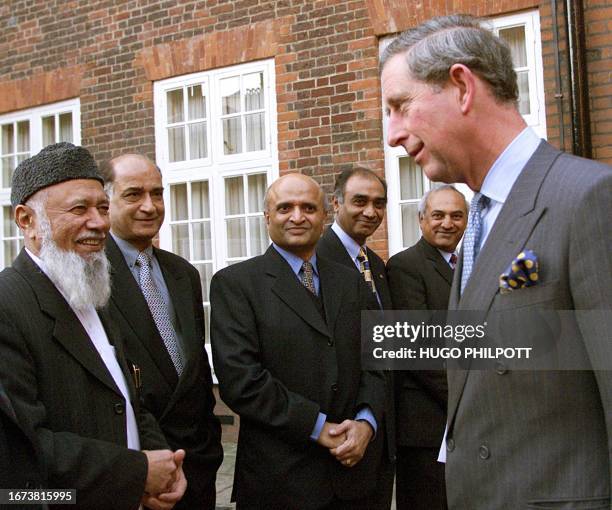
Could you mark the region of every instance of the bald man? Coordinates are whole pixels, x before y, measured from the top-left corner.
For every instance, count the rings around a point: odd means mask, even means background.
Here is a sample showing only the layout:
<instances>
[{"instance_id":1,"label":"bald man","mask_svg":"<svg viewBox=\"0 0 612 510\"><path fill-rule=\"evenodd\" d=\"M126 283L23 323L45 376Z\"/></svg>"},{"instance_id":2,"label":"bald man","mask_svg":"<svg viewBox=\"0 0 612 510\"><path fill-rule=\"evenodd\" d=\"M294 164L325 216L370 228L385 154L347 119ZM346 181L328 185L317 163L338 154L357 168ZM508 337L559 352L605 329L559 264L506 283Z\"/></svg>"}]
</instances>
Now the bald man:
<instances>
[{"instance_id":1,"label":"bald man","mask_svg":"<svg viewBox=\"0 0 612 510\"><path fill-rule=\"evenodd\" d=\"M220 270L213 278L211 285L211 333L214 362L222 399L241 417L233 496L238 509L368 509L377 508L373 492L382 454L385 427L380 427L384 402L384 381L381 374L362 371L360 360L360 312L369 302L367 289L359 273L316 255L315 246L321 235L326 214L323 192L313 179L299 174L289 174L275 181L266 192L264 215L272 244L265 254Z\"/></svg>"},{"instance_id":2,"label":"bald man","mask_svg":"<svg viewBox=\"0 0 612 510\"><path fill-rule=\"evenodd\" d=\"M222 460L221 431L219 420L212 414L215 405L210 367L205 349L203 305L199 273L190 263L175 254L153 247L152 243L164 220L164 207L162 177L155 163L142 155L126 153L103 165L101 169L110 199L110 214L111 234L107 241L106 252L112 268L112 290L110 310L123 336L129 361L137 367L139 374L140 395L147 408L156 418L169 444L186 450L184 470L188 483L186 494L174 508L188 510L214 510L216 497L215 482L217 470Z\"/></svg>"}]
</instances>

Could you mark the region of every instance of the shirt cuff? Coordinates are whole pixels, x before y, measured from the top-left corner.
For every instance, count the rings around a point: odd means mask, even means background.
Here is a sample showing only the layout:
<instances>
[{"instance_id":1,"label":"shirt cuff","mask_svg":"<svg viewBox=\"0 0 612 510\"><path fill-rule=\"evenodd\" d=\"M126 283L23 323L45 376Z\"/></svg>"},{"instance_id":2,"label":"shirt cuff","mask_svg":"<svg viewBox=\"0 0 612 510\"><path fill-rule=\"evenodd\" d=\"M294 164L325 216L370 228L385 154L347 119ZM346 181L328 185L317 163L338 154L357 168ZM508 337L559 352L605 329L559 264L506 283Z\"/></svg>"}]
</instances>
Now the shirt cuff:
<instances>
[{"instance_id":1,"label":"shirt cuff","mask_svg":"<svg viewBox=\"0 0 612 510\"><path fill-rule=\"evenodd\" d=\"M323 413L319 413L314 427L310 437L311 440L316 441L318 440L321 433L327 417L327 415Z\"/></svg>"},{"instance_id":2,"label":"shirt cuff","mask_svg":"<svg viewBox=\"0 0 612 510\"><path fill-rule=\"evenodd\" d=\"M372 440L376 437L377 427L377 423L372 411L369 406L365 406L358 411L355 417L355 421L364 421L368 422L371 426L373 430L374 434L373 435Z\"/></svg>"}]
</instances>

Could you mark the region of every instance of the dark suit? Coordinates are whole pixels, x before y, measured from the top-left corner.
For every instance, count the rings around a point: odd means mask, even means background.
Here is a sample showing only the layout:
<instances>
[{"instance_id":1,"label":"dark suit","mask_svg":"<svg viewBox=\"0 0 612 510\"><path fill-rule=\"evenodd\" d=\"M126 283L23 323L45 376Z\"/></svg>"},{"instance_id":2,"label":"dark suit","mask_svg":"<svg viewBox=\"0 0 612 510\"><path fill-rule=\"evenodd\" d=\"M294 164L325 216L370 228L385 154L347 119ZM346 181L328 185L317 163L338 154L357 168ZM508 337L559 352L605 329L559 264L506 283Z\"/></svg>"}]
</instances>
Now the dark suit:
<instances>
[{"instance_id":1,"label":"dark suit","mask_svg":"<svg viewBox=\"0 0 612 510\"><path fill-rule=\"evenodd\" d=\"M396 415L398 450L396 491L398 508L431 509L446 508L444 466L436 461L446 422L447 386L445 373L434 371L395 372L396 392ZM437 249L422 238L415 245L391 257L386 265L394 310L447 310L453 274L452 269Z\"/></svg>"},{"instance_id":2,"label":"dark suit","mask_svg":"<svg viewBox=\"0 0 612 510\"><path fill-rule=\"evenodd\" d=\"M42 450L48 473L48 486L52 488L75 488L77 492L77 508L106 510L110 508L130 510L137 508L144 489L147 472L147 460L143 452L127 449L125 401L84 328L58 290L23 250L11 266L0 273L0 377L12 401L18 419L33 429ZM109 319L100 313L109 341L116 347L118 360L127 380L137 421L142 449L167 448L167 444L153 417L140 409L123 355L120 340Z\"/></svg>"},{"instance_id":3,"label":"dark suit","mask_svg":"<svg viewBox=\"0 0 612 510\"><path fill-rule=\"evenodd\" d=\"M384 423L387 440L387 458L381 469L381 476L378 488L383 507L389 508L391 503L393 486L394 468L396 454L395 439L395 408L393 396L393 373L389 371L385 373L387 388ZM331 228L327 228L317 245L317 254L348 267L358 274L360 273L340 239ZM372 249L367 248L367 254L373 278L381 304L383 309L392 309L392 303L387 281L387 276L384 262Z\"/></svg>"},{"instance_id":4,"label":"dark suit","mask_svg":"<svg viewBox=\"0 0 612 510\"><path fill-rule=\"evenodd\" d=\"M24 489L45 488L44 471L39 450L32 432L16 421L14 409L0 385L0 393L4 393L4 397L0 396L0 489ZM34 510L42 507L38 505L10 505L10 509L29 509Z\"/></svg>"},{"instance_id":5,"label":"dark suit","mask_svg":"<svg viewBox=\"0 0 612 510\"><path fill-rule=\"evenodd\" d=\"M362 371L360 356L360 316L362 305L367 299L367 289L357 274L319 256L317 260L321 286L322 310L318 307L316 298L299 282L289 265L271 245L265 254L226 268L215 274L211 284L212 321L211 330L214 361L222 398L241 418L234 482L234 496L239 508L318 509L333 502L334 498L359 503L374 490L385 433L379 429L375 440L370 443L361 462L350 468L343 467L327 450L310 439L319 411L327 414L328 421L339 423L346 419L353 419L360 408L368 405L379 424L382 417L384 397L384 379L380 373Z\"/></svg>"},{"instance_id":6,"label":"dark suit","mask_svg":"<svg viewBox=\"0 0 612 510\"><path fill-rule=\"evenodd\" d=\"M198 271L190 264L180 257L164 250L154 249L155 256L162 270L180 327L181 336L185 353L185 366L180 379L155 324L140 288L115 241L109 235L106 252L112 267L113 285L110 312L121 332L125 345L128 360L140 368L142 380L141 397L145 406L155 416L172 449L182 448L187 450L183 468L189 485L185 495L175 508L194 509L215 509L215 486L216 472L223 458L220 423L213 413L215 401L212 391L212 377L207 355L204 346L204 322L201 287Z\"/></svg>"},{"instance_id":7,"label":"dark suit","mask_svg":"<svg viewBox=\"0 0 612 510\"><path fill-rule=\"evenodd\" d=\"M612 351L610 342L612 298L612 233L610 227L612 187L612 170L609 166L564 154L542 141L518 177L475 262L471 276L461 296L459 292L462 256L457 267L450 298L450 309L481 310L491 313L521 310L600 310L596 321L579 317L571 343L581 351L574 360L582 365L608 367L599 371L512 371L500 366L495 370L480 371L448 370L449 393L446 478L449 507L453 509L585 508L594 509L610 508L612 452ZM499 277L521 251L528 249L536 253L539 263L538 284L502 294L499 290Z\"/></svg>"}]
</instances>

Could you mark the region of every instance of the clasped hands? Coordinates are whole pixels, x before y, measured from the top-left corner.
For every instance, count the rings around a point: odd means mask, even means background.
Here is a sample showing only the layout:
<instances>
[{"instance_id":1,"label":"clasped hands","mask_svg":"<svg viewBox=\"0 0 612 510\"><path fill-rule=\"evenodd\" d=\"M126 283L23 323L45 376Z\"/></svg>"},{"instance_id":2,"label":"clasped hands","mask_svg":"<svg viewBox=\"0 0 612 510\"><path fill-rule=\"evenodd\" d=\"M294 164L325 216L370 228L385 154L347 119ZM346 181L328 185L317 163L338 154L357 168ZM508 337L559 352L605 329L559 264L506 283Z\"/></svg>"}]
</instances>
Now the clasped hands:
<instances>
[{"instance_id":1,"label":"clasped hands","mask_svg":"<svg viewBox=\"0 0 612 510\"><path fill-rule=\"evenodd\" d=\"M185 457L185 451L181 449L174 452L170 450L143 450L143 453L147 456L148 464L147 476L145 484L145 492L141 500L143 506L152 510L170 510L183 496L187 486L187 481L183 472L182 464Z\"/></svg>"},{"instance_id":2,"label":"clasped hands","mask_svg":"<svg viewBox=\"0 0 612 510\"><path fill-rule=\"evenodd\" d=\"M330 453L342 464L347 467L352 467L358 463L363 457L374 432L370 424L367 421L345 420L341 423L325 422L317 443L329 449Z\"/></svg>"}]
</instances>

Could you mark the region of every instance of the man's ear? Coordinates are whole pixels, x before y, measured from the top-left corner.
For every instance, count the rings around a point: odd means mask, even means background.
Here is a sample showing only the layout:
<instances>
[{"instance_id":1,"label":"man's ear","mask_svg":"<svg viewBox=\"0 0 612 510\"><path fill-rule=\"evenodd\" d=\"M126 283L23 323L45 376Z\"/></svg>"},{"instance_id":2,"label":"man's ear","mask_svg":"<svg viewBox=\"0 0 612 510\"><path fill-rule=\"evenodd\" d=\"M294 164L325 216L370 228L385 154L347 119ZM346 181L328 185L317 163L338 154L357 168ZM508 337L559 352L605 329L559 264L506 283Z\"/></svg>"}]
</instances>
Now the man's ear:
<instances>
[{"instance_id":1,"label":"man's ear","mask_svg":"<svg viewBox=\"0 0 612 510\"><path fill-rule=\"evenodd\" d=\"M32 208L24 204L20 204L15 207L14 214L14 221L23 233L25 239L33 240L37 237L36 220L36 214Z\"/></svg>"},{"instance_id":2,"label":"man's ear","mask_svg":"<svg viewBox=\"0 0 612 510\"><path fill-rule=\"evenodd\" d=\"M467 114L471 111L476 90L476 78L472 71L466 66L462 64L454 64L449 71L449 79L452 86L456 87L460 109L463 114Z\"/></svg>"},{"instance_id":3,"label":"man's ear","mask_svg":"<svg viewBox=\"0 0 612 510\"><path fill-rule=\"evenodd\" d=\"M334 214L336 214L337 213L339 209L341 204L340 203L337 196L335 194L332 196L332 200L331 203Z\"/></svg>"},{"instance_id":4,"label":"man's ear","mask_svg":"<svg viewBox=\"0 0 612 510\"><path fill-rule=\"evenodd\" d=\"M266 225L269 225L269 212L266 210L264 210L264 216Z\"/></svg>"}]
</instances>

